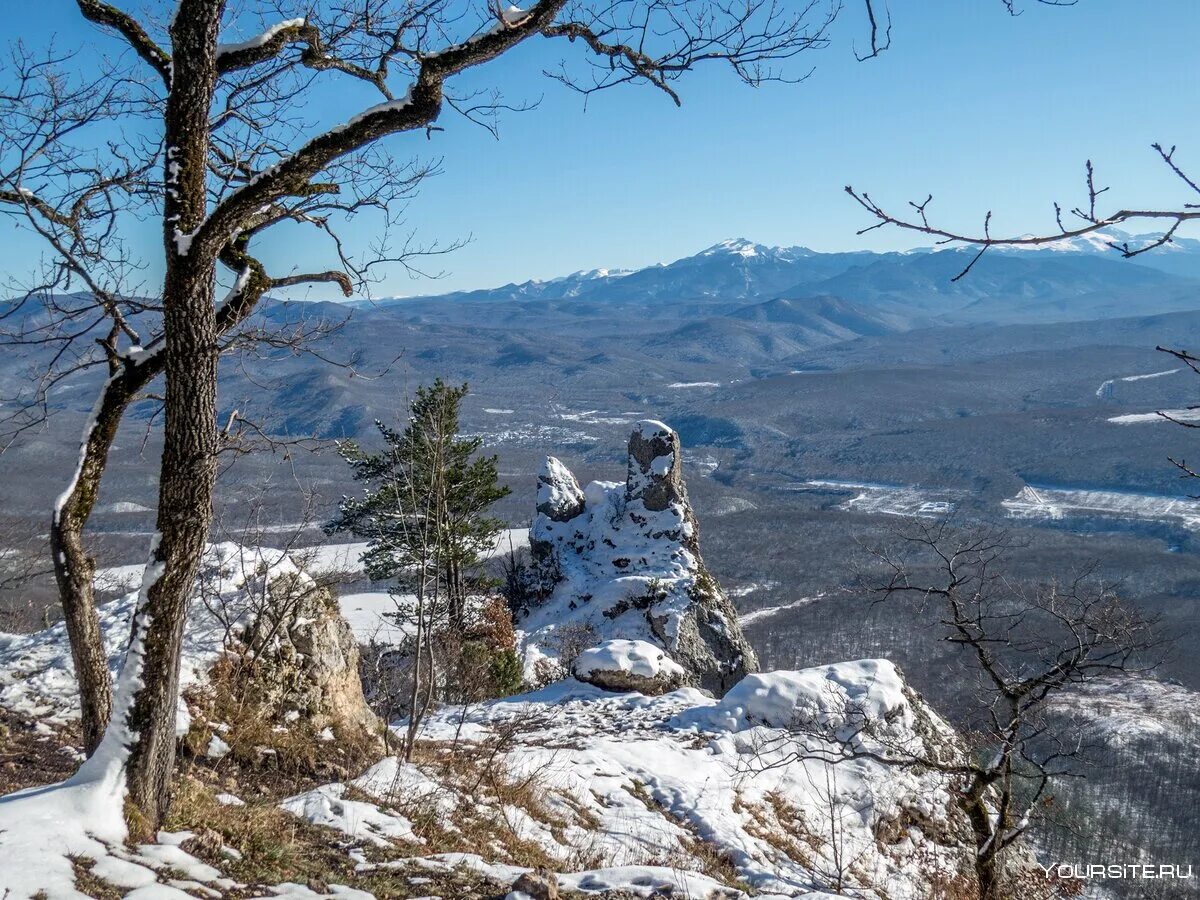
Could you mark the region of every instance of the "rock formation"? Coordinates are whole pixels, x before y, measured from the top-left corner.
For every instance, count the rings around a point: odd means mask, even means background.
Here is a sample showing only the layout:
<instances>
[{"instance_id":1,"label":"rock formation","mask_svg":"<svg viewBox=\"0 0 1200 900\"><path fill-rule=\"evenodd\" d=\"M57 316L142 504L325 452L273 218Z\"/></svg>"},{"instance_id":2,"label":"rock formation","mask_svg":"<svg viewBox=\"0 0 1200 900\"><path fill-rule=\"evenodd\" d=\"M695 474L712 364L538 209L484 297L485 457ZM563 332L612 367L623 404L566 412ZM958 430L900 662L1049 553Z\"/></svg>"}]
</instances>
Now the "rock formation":
<instances>
[{"instance_id":1,"label":"rock formation","mask_svg":"<svg viewBox=\"0 0 1200 900\"><path fill-rule=\"evenodd\" d=\"M256 648L260 684L264 685L270 708L279 716L299 712L316 731L330 726L339 734L370 739L380 731L380 723L365 701L359 669L359 651L353 632L342 617L336 599L329 590L299 571L271 580L265 587L270 600L240 636L245 645Z\"/></svg>"},{"instance_id":2,"label":"rock formation","mask_svg":"<svg viewBox=\"0 0 1200 900\"><path fill-rule=\"evenodd\" d=\"M284 727L301 716L314 733L331 726L334 733L365 747L381 742L379 722L364 701L358 666L358 647L329 590L304 573L284 551L222 542L206 548L184 631L180 679L183 695L206 695L223 660L253 658L254 698L262 704L262 715ZM0 635L0 669L7 677L0 680L0 706L19 711L34 710L46 721L62 725L80 715L66 631L61 623L39 633L19 636ZM99 608L99 622L111 673L118 674L125 658L138 593L134 591ZM189 706L180 701L180 734L189 726Z\"/></svg>"},{"instance_id":3,"label":"rock formation","mask_svg":"<svg viewBox=\"0 0 1200 900\"><path fill-rule=\"evenodd\" d=\"M518 621L524 640L527 672L533 677L541 659L569 668L574 652L608 639L643 640L661 647L684 669L683 681L721 695L748 672L757 671L757 659L741 632L732 606L704 564L699 547L699 527L683 481L679 436L663 422L638 422L630 438L626 482L593 482L582 490L572 473L557 459L549 458L538 480L538 514L530 531L534 564L533 599Z\"/></svg>"}]
</instances>

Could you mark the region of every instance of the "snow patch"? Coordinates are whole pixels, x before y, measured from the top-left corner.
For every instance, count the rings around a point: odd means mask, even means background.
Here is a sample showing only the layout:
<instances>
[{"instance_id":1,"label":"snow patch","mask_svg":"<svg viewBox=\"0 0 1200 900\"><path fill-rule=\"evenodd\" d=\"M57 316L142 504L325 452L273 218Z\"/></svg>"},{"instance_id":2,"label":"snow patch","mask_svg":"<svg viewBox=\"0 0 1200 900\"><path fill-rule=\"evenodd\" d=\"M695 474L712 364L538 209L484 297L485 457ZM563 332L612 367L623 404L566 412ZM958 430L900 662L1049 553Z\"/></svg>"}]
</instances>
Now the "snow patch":
<instances>
[{"instance_id":1,"label":"snow patch","mask_svg":"<svg viewBox=\"0 0 1200 900\"><path fill-rule=\"evenodd\" d=\"M217 58L227 55L264 46L272 40L281 32L288 29L301 27L306 24L306 19L302 17L282 21L270 27L258 35L245 41L235 43L221 44L217 46Z\"/></svg>"}]
</instances>

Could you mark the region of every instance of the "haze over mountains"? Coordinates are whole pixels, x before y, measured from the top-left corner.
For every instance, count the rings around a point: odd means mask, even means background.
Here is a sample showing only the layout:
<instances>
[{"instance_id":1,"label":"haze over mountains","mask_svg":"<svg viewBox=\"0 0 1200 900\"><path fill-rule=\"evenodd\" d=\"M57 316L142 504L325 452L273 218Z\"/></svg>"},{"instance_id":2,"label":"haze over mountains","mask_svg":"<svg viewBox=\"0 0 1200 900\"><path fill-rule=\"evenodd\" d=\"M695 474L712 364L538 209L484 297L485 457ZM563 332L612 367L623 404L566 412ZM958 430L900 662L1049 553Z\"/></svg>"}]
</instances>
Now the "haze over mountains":
<instances>
[{"instance_id":1,"label":"haze over mountains","mask_svg":"<svg viewBox=\"0 0 1200 900\"><path fill-rule=\"evenodd\" d=\"M963 280L952 280L974 253L966 250L824 253L728 240L675 262L626 273L599 269L552 280L437 296L350 304L267 302L250 328L332 328L315 355L272 346L227 362L223 411L255 415L271 432L332 438L365 436L375 417L394 417L414 385L438 377L473 383L467 423L498 446L552 452L558 443L584 454L610 444L628 422L649 412L672 419L693 451L717 459L727 482L808 476L874 478L1011 492L1028 478L1166 492L1178 489L1174 471L1163 464L1167 441L1184 438L1155 427L1118 427L1109 418L1189 405L1194 385L1183 372L1142 382L1119 379L1174 367L1154 346L1196 346L1200 323L1200 241L1182 240L1129 261L1095 238L1034 250L988 252ZM53 348L31 347L0 359L0 387L12 397ZM97 372L61 384L49 400L52 408L84 413ZM932 442L960 463L939 466L925 453Z\"/></svg>"}]
</instances>

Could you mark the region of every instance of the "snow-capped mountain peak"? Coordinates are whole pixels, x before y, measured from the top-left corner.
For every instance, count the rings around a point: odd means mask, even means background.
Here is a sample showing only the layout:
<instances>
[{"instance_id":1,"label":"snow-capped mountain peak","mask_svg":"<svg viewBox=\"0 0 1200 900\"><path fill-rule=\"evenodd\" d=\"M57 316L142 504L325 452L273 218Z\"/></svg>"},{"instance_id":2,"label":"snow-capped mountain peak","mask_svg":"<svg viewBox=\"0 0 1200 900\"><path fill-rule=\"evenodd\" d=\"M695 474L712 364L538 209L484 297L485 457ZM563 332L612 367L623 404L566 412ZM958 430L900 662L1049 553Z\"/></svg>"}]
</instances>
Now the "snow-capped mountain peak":
<instances>
[{"instance_id":1,"label":"snow-capped mountain peak","mask_svg":"<svg viewBox=\"0 0 1200 900\"><path fill-rule=\"evenodd\" d=\"M735 238L722 241L701 252L699 256L711 256L720 254L731 255L736 255L748 258L758 256L770 251L771 249L743 238Z\"/></svg>"}]
</instances>

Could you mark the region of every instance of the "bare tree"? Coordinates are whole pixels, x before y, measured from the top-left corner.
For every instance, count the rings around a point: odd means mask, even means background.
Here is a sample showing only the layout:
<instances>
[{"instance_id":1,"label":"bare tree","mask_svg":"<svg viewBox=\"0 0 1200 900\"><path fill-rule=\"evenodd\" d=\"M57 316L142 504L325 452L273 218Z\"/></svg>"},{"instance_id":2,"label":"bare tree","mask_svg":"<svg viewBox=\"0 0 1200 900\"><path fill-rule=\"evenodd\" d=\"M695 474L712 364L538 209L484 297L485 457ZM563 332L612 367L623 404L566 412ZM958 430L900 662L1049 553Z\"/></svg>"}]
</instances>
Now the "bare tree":
<instances>
[{"instance_id":1,"label":"bare tree","mask_svg":"<svg viewBox=\"0 0 1200 900\"><path fill-rule=\"evenodd\" d=\"M839 895L851 891L856 892L860 886L854 876L854 871L866 855L868 844L855 834L849 824L861 818L868 809L870 802L851 796L847 797L839 786L836 766L826 765L820 767L819 779L807 766L801 767L813 793L819 802L817 818L813 823L815 834L820 836L828 852L828 858L818 857L814 862L814 870L832 892Z\"/></svg>"},{"instance_id":2,"label":"bare tree","mask_svg":"<svg viewBox=\"0 0 1200 900\"><path fill-rule=\"evenodd\" d=\"M977 677L981 716L971 760L949 765L923 756L919 761L958 777L958 799L971 824L976 840L976 871L982 900L1001 897L1005 852L1025 834L1055 779L1074 775L1073 763L1089 749L1086 735L1060 733L1048 713L1048 704L1070 688L1093 680L1153 668L1160 643L1151 622L1125 605L1109 587L1086 571L1064 584L1051 583L1031 591L1011 582L1004 574L1004 559L1014 548L1004 532L957 533L946 523L917 522L900 540L932 570L922 578L912 560L885 550L876 555L888 572L887 583L870 588L882 599L908 598L933 609L946 641L964 652Z\"/></svg>"},{"instance_id":3,"label":"bare tree","mask_svg":"<svg viewBox=\"0 0 1200 900\"><path fill-rule=\"evenodd\" d=\"M1074 687L1118 675L1149 671L1156 663L1161 644L1152 622L1127 607L1109 587L1085 572L1065 584L1048 584L1031 591L1005 578L1004 561L1015 547L1003 532L960 533L945 523L917 522L899 537L901 548L871 551L887 574L883 584L868 574L863 587L881 603L908 599L930 613L944 633L942 639L961 651L975 684L966 686L977 703L965 753L952 754L921 736L895 736L852 704L835 718L836 728L818 723L798 726L783 741L793 741L794 749L779 755L780 746L769 746L776 766L801 757L833 764L864 758L889 766L920 766L949 777L956 800L969 822L975 839L975 875L981 900L1000 900L1009 886L1008 851L1030 830L1058 778L1076 777L1093 748L1087 738L1051 715L1051 707Z\"/></svg>"},{"instance_id":4,"label":"bare tree","mask_svg":"<svg viewBox=\"0 0 1200 900\"><path fill-rule=\"evenodd\" d=\"M1142 220L1163 228L1160 233L1138 243L1112 238L1107 243L1121 258L1132 258L1171 243L1182 225L1200 219L1200 184L1176 158L1177 147L1153 143L1151 148L1176 179L1182 193L1179 202L1170 207L1121 208L1105 211L1101 208L1101 198L1110 188L1098 186L1092 160L1085 163L1085 200L1068 211L1058 201L1052 202L1055 228L1038 233L1013 236L992 234L992 210L987 211L978 232L959 231L935 224L929 217L934 195L928 194L923 201L907 201L909 211L903 213L890 210L879 204L866 192L847 185L844 190L877 221L858 231L858 236L887 226L934 237L938 245L959 244L977 247L977 252L952 280L956 281L966 276L989 248L998 246L1036 247L1097 233L1117 225Z\"/></svg>"}]
</instances>

